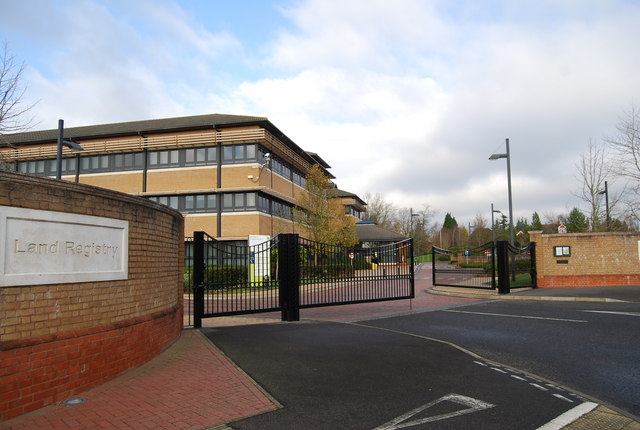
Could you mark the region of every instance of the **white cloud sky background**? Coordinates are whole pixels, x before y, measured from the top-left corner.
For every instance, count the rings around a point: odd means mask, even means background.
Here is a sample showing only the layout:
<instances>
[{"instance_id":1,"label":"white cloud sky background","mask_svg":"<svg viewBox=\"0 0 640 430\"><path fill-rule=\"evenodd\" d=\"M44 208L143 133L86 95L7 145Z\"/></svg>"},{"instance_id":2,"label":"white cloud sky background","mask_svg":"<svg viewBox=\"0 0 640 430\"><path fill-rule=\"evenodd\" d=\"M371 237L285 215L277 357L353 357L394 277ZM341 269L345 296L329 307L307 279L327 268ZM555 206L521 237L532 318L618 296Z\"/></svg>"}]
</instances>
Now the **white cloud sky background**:
<instances>
[{"instance_id":1,"label":"white cloud sky background","mask_svg":"<svg viewBox=\"0 0 640 430\"><path fill-rule=\"evenodd\" d=\"M511 143L514 218L565 213L581 203L570 193L578 191L575 164L586 150L590 138L597 140L612 133L621 113L640 100L640 2L616 0L496 1L355 0L205 1L4 0L0 17L0 37L26 66L27 98L40 101L34 109L40 129L55 128L59 117L69 126L210 113L265 116L304 149L318 153L330 163L339 187L359 194L378 193L399 206L418 210L428 203L440 222L449 211L464 225L480 213L489 218L490 202L507 213L506 160L488 161L489 154L505 151L505 137Z\"/></svg>"}]
</instances>

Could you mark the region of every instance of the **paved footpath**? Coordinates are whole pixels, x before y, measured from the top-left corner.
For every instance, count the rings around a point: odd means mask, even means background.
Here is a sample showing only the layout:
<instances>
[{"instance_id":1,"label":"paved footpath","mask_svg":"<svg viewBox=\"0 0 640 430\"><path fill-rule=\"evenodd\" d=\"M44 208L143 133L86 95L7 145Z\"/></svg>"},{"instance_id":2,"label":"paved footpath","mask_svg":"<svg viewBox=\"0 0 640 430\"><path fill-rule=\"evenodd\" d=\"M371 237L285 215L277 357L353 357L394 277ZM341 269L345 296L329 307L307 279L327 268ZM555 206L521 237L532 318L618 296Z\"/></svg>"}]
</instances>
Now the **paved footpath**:
<instances>
[{"instance_id":1,"label":"paved footpath","mask_svg":"<svg viewBox=\"0 0 640 430\"><path fill-rule=\"evenodd\" d=\"M0 429L4 430L137 429L201 429L276 409L280 406L262 392L244 373L235 366L211 343L197 330L185 330L180 338L163 353L146 364L100 386L80 394L87 401L73 406L55 405L0 423Z\"/></svg>"}]
</instances>

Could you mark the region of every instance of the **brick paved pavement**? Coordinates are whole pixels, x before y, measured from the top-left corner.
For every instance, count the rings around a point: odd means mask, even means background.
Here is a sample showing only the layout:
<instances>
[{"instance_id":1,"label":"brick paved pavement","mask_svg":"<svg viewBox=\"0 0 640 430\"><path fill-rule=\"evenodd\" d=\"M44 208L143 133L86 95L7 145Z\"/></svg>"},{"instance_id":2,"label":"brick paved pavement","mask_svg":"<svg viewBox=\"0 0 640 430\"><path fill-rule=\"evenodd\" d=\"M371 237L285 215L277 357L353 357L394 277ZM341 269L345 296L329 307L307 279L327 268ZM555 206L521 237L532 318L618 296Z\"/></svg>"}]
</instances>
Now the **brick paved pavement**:
<instances>
[{"instance_id":1,"label":"brick paved pavement","mask_svg":"<svg viewBox=\"0 0 640 430\"><path fill-rule=\"evenodd\" d=\"M279 407L197 330L185 330L180 338L163 353L146 364L96 388L87 391L79 395L87 401L73 406L55 405L0 423L0 430L139 429L201 429L275 409Z\"/></svg>"}]
</instances>

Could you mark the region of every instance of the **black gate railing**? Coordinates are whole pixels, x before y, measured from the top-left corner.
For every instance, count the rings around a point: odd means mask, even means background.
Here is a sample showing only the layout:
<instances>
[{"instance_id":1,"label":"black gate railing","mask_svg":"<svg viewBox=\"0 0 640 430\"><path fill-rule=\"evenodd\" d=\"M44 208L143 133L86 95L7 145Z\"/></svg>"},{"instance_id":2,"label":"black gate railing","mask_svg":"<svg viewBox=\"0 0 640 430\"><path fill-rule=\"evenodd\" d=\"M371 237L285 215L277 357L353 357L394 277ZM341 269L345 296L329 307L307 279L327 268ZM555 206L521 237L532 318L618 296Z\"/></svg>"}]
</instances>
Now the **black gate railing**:
<instances>
[{"instance_id":1,"label":"black gate railing","mask_svg":"<svg viewBox=\"0 0 640 430\"><path fill-rule=\"evenodd\" d=\"M299 243L300 266L301 270L300 307L304 308L401 299L414 298L413 253L411 240L370 248L348 248L320 243L300 238Z\"/></svg>"},{"instance_id":2,"label":"black gate railing","mask_svg":"<svg viewBox=\"0 0 640 430\"><path fill-rule=\"evenodd\" d=\"M535 255L535 243L531 243L523 248L512 247L507 241L498 241L494 244L490 242L472 250L465 250L461 252L432 247L432 273L434 286L446 286L481 289L497 289L502 294L509 293L511 287L537 287Z\"/></svg>"},{"instance_id":3,"label":"black gate railing","mask_svg":"<svg viewBox=\"0 0 640 430\"><path fill-rule=\"evenodd\" d=\"M319 243L301 238L296 234L282 234L255 246L217 241L202 232L195 232L193 240L193 325L200 328L202 318L262 312L281 311L283 321L299 321L299 309L313 307L387 300L414 298L413 256L412 241L408 240L380 247L363 249L347 248Z\"/></svg>"},{"instance_id":4,"label":"black gate railing","mask_svg":"<svg viewBox=\"0 0 640 430\"><path fill-rule=\"evenodd\" d=\"M484 289L494 289L496 284L495 279L495 255L493 244L490 242L479 247L461 252L432 247L432 267L433 285L449 286Z\"/></svg>"}]
</instances>

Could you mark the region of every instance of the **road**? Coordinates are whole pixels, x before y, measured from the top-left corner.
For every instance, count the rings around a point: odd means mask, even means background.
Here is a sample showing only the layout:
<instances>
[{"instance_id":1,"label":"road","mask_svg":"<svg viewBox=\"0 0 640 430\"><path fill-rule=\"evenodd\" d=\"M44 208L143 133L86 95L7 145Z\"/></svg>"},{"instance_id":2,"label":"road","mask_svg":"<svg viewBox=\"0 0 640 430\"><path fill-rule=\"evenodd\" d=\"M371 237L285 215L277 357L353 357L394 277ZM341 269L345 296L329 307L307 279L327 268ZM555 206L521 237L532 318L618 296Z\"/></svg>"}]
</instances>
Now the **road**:
<instances>
[{"instance_id":1,"label":"road","mask_svg":"<svg viewBox=\"0 0 640 430\"><path fill-rule=\"evenodd\" d=\"M203 329L203 333L282 405L282 409L229 424L233 429L325 429L330 428L391 430L405 425L413 429L483 428L500 429L536 429L568 411L585 404L585 400L576 394L525 374L471 355L444 343L382 327L385 319L363 323L340 323L312 321L297 323L280 323ZM430 312L391 320L390 326L403 320L410 324L438 313Z\"/></svg>"},{"instance_id":2,"label":"road","mask_svg":"<svg viewBox=\"0 0 640 430\"><path fill-rule=\"evenodd\" d=\"M528 302L496 301L475 304L468 306L404 317L368 321L363 324L449 341L489 359L535 374L604 402L640 418L640 303Z\"/></svg>"}]
</instances>

